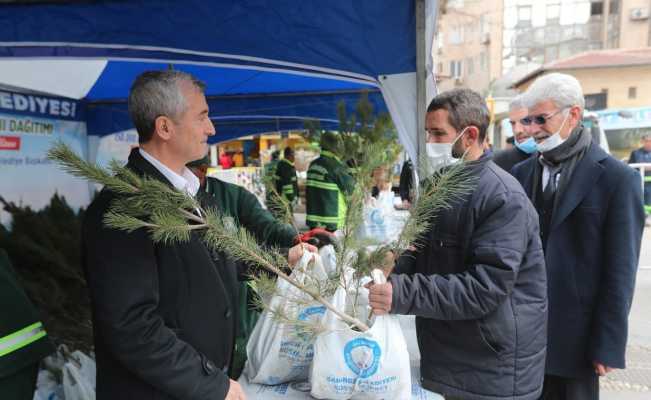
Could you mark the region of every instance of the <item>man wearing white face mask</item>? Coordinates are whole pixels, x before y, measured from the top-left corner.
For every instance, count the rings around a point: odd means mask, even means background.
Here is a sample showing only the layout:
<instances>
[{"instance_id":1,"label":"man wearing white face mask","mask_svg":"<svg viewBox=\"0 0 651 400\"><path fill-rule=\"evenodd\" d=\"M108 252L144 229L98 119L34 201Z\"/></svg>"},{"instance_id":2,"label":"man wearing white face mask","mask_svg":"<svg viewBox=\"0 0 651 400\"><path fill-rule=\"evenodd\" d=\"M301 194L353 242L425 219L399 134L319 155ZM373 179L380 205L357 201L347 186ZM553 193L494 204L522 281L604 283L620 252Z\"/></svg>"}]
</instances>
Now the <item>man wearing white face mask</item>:
<instances>
[{"instance_id":1,"label":"man wearing white face mask","mask_svg":"<svg viewBox=\"0 0 651 400\"><path fill-rule=\"evenodd\" d=\"M421 357L422 386L452 399L507 400L535 400L541 395L546 341L546 275L536 213L520 185L513 177L493 163L485 153L483 144L489 122L489 114L484 100L479 94L467 89L458 89L438 95L430 104L426 117L428 154L442 165L446 165L456 158L463 158L465 170L474 186L470 193L452 202L448 208L437 213L434 224L418 243L417 250L400 258L386 284L369 286L370 304L375 314L387 313L416 315L416 326Z\"/></svg>"},{"instance_id":2,"label":"man wearing white face mask","mask_svg":"<svg viewBox=\"0 0 651 400\"><path fill-rule=\"evenodd\" d=\"M493 160L496 164L509 173L514 165L529 158L537 150L535 141L525 129L520 120L528 115L527 110L522 100L522 96L517 96L510 102L509 113L509 122L512 129L514 141L514 147L510 149L499 151L494 155Z\"/></svg>"},{"instance_id":3,"label":"man wearing white face mask","mask_svg":"<svg viewBox=\"0 0 651 400\"><path fill-rule=\"evenodd\" d=\"M512 173L522 184L538 211L547 270L549 307L548 348L543 399L564 400L599 399L599 378L615 368L624 368L627 336L627 320L632 300L644 219L638 173L607 154L596 144L591 142L591 136L581 123L585 100L579 82L572 76L555 73L538 78L523 96L529 115L520 120L535 139L540 154L515 166Z\"/></svg>"}]
</instances>

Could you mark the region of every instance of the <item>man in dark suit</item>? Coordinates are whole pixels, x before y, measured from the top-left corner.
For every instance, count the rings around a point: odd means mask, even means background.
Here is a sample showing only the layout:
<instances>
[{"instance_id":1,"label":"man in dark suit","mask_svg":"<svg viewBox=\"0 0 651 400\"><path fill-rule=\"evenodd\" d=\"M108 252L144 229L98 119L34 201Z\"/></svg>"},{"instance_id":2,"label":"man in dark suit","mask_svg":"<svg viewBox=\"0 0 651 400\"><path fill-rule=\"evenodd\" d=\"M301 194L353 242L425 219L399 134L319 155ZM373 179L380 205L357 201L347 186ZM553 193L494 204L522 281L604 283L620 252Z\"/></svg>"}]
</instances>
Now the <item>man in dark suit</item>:
<instances>
[{"instance_id":1,"label":"man in dark suit","mask_svg":"<svg viewBox=\"0 0 651 400\"><path fill-rule=\"evenodd\" d=\"M632 300L644 221L639 175L632 169L604 152L598 144L592 143L590 134L581 124L585 100L579 82L572 76L555 73L541 77L532 84L523 98L529 114L522 121L536 141L539 153L514 167L513 174L521 183L538 211L548 276L549 319L546 370L543 399L559 399L578 400L599 398L599 376L604 376L614 368L624 368L627 336L627 320Z\"/></svg>"},{"instance_id":2,"label":"man in dark suit","mask_svg":"<svg viewBox=\"0 0 651 400\"><path fill-rule=\"evenodd\" d=\"M509 173L514 165L529 158L536 150L534 139L530 135L519 121L527 115L527 110L522 101L522 96L517 96L510 102L509 113L509 122L511 126L513 135L513 143L514 147L497 152L493 158L493 162Z\"/></svg>"},{"instance_id":3,"label":"man in dark suit","mask_svg":"<svg viewBox=\"0 0 651 400\"><path fill-rule=\"evenodd\" d=\"M229 378L237 322L238 272L233 262L222 253L211 253L198 235L193 234L189 242L178 244L153 243L148 232L140 229L130 233L105 227L102 218L118 195L104 189L89 207L83 226L83 248L84 266L92 302L97 370L97 399L245 399L245 395L237 382ZM207 139L216 133L208 114L208 107L203 91L205 85L188 74L178 71L150 71L142 74L134 81L129 98L129 112L139 135L139 148L132 149L127 166L136 174L159 180L191 196L196 196L200 186L199 179L185 166L188 162L202 158L208 151ZM303 247L293 247L289 254L290 264L299 258ZM213 198L209 196L198 197L208 207Z\"/></svg>"}]
</instances>

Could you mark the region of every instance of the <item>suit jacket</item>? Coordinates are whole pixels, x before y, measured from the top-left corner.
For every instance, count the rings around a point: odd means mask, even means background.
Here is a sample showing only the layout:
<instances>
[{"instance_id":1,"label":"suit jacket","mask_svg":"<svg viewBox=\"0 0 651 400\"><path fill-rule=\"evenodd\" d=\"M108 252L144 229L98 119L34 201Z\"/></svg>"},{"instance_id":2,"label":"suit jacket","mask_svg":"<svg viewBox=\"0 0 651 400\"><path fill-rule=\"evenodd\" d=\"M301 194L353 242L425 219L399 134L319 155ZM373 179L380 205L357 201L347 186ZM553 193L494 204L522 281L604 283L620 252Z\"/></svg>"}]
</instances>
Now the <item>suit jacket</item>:
<instances>
[{"instance_id":1,"label":"suit jacket","mask_svg":"<svg viewBox=\"0 0 651 400\"><path fill-rule=\"evenodd\" d=\"M233 349L236 320L237 273L235 266L222 254L211 253L198 236L183 244L155 244L147 231L140 229L131 233L110 229L103 224L102 218L117 194L104 189L90 205L83 224L83 262L92 302L97 370L97 399L223 399L230 387L227 372ZM139 175L146 175L169 184L161 173L134 149L130 154L127 167Z\"/></svg>"},{"instance_id":2,"label":"suit jacket","mask_svg":"<svg viewBox=\"0 0 651 400\"><path fill-rule=\"evenodd\" d=\"M517 164L525 160L531 156L531 155L524 152L518 148L514 146L513 148L499 151L494 154L493 159L494 163L506 171L510 173L512 168Z\"/></svg>"},{"instance_id":3,"label":"suit jacket","mask_svg":"<svg viewBox=\"0 0 651 400\"><path fill-rule=\"evenodd\" d=\"M591 361L598 361L614 368L624 368L628 325L627 320L632 300L644 221L639 175L632 169L606 153L597 145L593 143L578 164L552 216L545 256L548 280L549 316L546 373L568 377L582 377L594 374ZM532 187L535 165L539 160L537 155L516 165L511 172L521 183L530 199L536 189Z\"/></svg>"}]
</instances>

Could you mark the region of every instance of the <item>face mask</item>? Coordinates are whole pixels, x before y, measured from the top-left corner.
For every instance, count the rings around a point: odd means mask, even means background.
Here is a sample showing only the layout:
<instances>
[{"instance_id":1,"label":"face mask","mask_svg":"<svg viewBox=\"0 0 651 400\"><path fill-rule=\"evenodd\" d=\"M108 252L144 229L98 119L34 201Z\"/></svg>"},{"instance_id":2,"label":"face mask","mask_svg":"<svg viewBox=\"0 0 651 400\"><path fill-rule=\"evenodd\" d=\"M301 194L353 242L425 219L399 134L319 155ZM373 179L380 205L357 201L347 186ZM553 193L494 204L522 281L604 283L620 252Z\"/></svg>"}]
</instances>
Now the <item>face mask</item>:
<instances>
[{"instance_id":1,"label":"face mask","mask_svg":"<svg viewBox=\"0 0 651 400\"><path fill-rule=\"evenodd\" d=\"M537 146L535 140L532 138L534 137L530 137L521 143L517 142L517 140L514 141L515 146L522 151L527 154L531 154L535 152L537 150Z\"/></svg>"},{"instance_id":2,"label":"face mask","mask_svg":"<svg viewBox=\"0 0 651 400\"><path fill-rule=\"evenodd\" d=\"M557 147L562 144L565 140L560 136L560 132L562 129L569 115L569 112L565 117L560 127L553 135L549 136L546 140L541 143L537 143L536 146L537 150L541 153L544 153L553 149Z\"/></svg>"},{"instance_id":3,"label":"face mask","mask_svg":"<svg viewBox=\"0 0 651 400\"><path fill-rule=\"evenodd\" d=\"M445 166L450 165L457 161L452 154L452 150L454 145L464 134L467 128L466 126L452 143L426 143L426 152L428 157L429 165L433 172L436 171Z\"/></svg>"}]
</instances>

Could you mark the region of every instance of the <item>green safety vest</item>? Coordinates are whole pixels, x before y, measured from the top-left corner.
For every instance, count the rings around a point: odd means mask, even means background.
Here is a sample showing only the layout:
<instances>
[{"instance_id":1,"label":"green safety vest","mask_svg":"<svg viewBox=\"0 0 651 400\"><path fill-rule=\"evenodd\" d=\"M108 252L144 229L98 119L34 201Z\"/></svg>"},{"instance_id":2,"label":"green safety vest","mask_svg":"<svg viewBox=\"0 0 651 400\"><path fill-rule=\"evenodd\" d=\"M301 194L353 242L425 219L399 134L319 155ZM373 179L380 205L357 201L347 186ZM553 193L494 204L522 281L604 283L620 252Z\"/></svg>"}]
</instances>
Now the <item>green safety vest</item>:
<instances>
[{"instance_id":1,"label":"green safety vest","mask_svg":"<svg viewBox=\"0 0 651 400\"><path fill-rule=\"evenodd\" d=\"M54 349L48 338L47 334L35 308L32 304L19 283L5 251L0 248L0 308L3 312L0 312L0 378L9 376L30 365L36 364L43 358L52 353Z\"/></svg>"},{"instance_id":2,"label":"green safety vest","mask_svg":"<svg viewBox=\"0 0 651 400\"><path fill-rule=\"evenodd\" d=\"M285 159L281 159L276 166L275 172L276 192L284 197L291 202L298 197L298 189L296 171L293 163Z\"/></svg>"},{"instance_id":3,"label":"green safety vest","mask_svg":"<svg viewBox=\"0 0 651 400\"><path fill-rule=\"evenodd\" d=\"M306 186L306 223L310 228L321 227L334 231L343 227L347 209L346 196L352 194L354 182L346 167L337 156L330 152L323 150L320 157L313 161L308 168Z\"/></svg>"}]
</instances>

